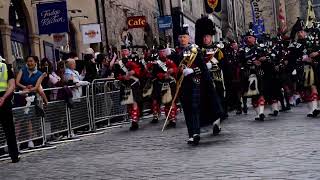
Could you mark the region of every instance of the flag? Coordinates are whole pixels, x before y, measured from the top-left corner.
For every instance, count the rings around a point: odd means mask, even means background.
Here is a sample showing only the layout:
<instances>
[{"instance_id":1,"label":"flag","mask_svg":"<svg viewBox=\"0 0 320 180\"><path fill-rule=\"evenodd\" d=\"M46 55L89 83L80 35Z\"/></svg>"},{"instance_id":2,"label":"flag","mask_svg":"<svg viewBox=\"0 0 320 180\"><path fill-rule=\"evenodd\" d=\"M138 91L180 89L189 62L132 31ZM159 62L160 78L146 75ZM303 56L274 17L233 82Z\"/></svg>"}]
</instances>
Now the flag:
<instances>
[{"instance_id":1,"label":"flag","mask_svg":"<svg viewBox=\"0 0 320 180\"><path fill-rule=\"evenodd\" d=\"M311 28L316 19L314 9L312 5L312 1L310 0L308 0L307 16L306 25L307 28Z\"/></svg>"},{"instance_id":2,"label":"flag","mask_svg":"<svg viewBox=\"0 0 320 180\"><path fill-rule=\"evenodd\" d=\"M203 0L205 1L205 5L206 11L209 15L210 14L214 12L221 12L221 0Z\"/></svg>"},{"instance_id":3,"label":"flag","mask_svg":"<svg viewBox=\"0 0 320 180\"><path fill-rule=\"evenodd\" d=\"M285 1L283 0L279 0L279 13L278 17L279 23L279 33L285 33L287 31L287 27L286 12Z\"/></svg>"}]
</instances>

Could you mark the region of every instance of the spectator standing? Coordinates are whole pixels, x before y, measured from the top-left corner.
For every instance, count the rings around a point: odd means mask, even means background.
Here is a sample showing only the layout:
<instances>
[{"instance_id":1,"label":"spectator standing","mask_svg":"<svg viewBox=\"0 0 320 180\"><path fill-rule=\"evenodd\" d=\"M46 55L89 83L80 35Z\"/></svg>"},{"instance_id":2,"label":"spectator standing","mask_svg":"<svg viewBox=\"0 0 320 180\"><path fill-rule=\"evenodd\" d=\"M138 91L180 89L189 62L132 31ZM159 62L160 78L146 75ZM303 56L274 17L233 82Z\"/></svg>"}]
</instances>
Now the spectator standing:
<instances>
[{"instance_id":1,"label":"spectator standing","mask_svg":"<svg viewBox=\"0 0 320 180\"><path fill-rule=\"evenodd\" d=\"M37 101L36 94L37 92L42 98L46 105L48 101L45 95L41 86L42 81L46 75L39 71L37 67L38 67L38 65L39 59L35 56L28 56L26 60L26 66L22 68L19 72L17 76L16 83L18 90L22 91L23 95L24 95L25 99L20 99L19 104L20 106L24 106L29 103L35 104L34 103ZM28 129L29 139L32 139L32 121L28 119ZM32 148L34 147L34 143L30 140L28 143L28 147ZM28 111L25 111L26 114L28 114Z\"/></svg>"},{"instance_id":2,"label":"spectator standing","mask_svg":"<svg viewBox=\"0 0 320 180\"><path fill-rule=\"evenodd\" d=\"M84 86L89 84L89 82L85 81L83 81L84 77L84 74L79 74L79 72L75 70L76 66L76 61L73 59L68 59L66 63L65 77L64 75L65 80L69 85L73 84L77 86L78 87L73 88L72 91L73 99L79 99L82 95L82 87L80 86Z\"/></svg>"},{"instance_id":3,"label":"spectator standing","mask_svg":"<svg viewBox=\"0 0 320 180\"><path fill-rule=\"evenodd\" d=\"M93 80L98 78L98 74L97 65L94 58L95 58L95 54L93 49L91 48L87 48L89 49L86 49L84 57L85 65L85 76L84 80L90 82L94 81Z\"/></svg>"}]
</instances>

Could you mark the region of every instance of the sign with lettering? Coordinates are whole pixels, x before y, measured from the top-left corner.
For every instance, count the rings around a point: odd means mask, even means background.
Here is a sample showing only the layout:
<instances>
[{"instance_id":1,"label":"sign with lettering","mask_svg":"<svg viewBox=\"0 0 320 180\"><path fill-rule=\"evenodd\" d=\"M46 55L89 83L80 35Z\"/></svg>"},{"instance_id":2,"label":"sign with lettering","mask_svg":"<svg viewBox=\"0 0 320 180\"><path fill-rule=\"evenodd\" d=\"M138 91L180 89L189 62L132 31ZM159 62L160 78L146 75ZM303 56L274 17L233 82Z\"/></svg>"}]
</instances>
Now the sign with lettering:
<instances>
[{"instance_id":1,"label":"sign with lettering","mask_svg":"<svg viewBox=\"0 0 320 180\"><path fill-rule=\"evenodd\" d=\"M265 32L264 20L262 16L262 12L263 12L261 8L260 7L259 0L251 0L251 5L253 21L253 30L256 36L259 37Z\"/></svg>"},{"instance_id":2,"label":"sign with lettering","mask_svg":"<svg viewBox=\"0 0 320 180\"><path fill-rule=\"evenodd\" d=\"M135 28L143 28L145 27L147 23L146 18L145 16L134 16L132 17L128 17L127 20L128 29Z\"/></svg>"},{"instance_id":3,"label":"sign with lettering","mask_svg":"<svg viewBox=\"0 0 320 180\"><path fill-rule=\"evenodd\" d=\"M41 4L37 4L37 14L38 22L39 34L45 34L60 33L69 32L67 6L66 1L61 1L59 2L47 3Z\"/></svg>"},{"instance_id":4,"label":"sign with lettering","mask_svg":"<svg viewBox=\"0 0 320 180\"><path fill-rule=\"evenodd\" d=\"M68 44L67 35L66 33L56 33L58 34L53 34L53 40L55 47L67 46L66 45Z\"/></svg>"},{"instance_id":5,"label":"sign with lettering","mask_svg":"<svg viewBox=\"0 0 320 180\"><path fill-rule=\"evenodd\" d=\"M83 24L85 25L81 25L81 30L83 39L83 43L85 44L98 43L102 41L101 32L100 24Z\"/></svg>"},{"instance_id":6,"label":"sign with lettering","mask_svg":"<svg viewBox=\"0 0 320 180\"><path fill-rule=\"evenodd\" d=\"M172 27L172 17L170 16L160 16L162 17L158 17L158 25L160 30L162 30L171 29Z\"/></svg>"}]
</instances>

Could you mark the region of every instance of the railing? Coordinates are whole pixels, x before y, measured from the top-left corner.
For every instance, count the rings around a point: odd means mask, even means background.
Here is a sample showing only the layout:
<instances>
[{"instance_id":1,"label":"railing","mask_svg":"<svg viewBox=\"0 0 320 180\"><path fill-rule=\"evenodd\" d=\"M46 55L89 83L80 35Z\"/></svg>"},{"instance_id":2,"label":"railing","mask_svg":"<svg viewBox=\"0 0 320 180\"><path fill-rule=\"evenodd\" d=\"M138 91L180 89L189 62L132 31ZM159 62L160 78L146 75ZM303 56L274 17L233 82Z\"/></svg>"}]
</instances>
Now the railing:
<instances>
[{"instance_id":1,"label":"railing","mask_svg":"<svg viewBox=\"0 0 320 180\"><path fill-rule=\"evenodd\" d=\"M60 100L54 99L49 102L47 106L39 108L39 104L42 104L41 99L38 95L32 104L27 106L13 108L13 114L17 140L18 144L22 149L21 144L25 144L30 141L34 141L38 147L43 147L48 148L49 144L54 144L57 140L59 136L64 136L68 139L71 139L75 137L80 133L86 132L93 133L100 129L107 127L109 128L117 125L121 125L128 122L126 110L126 106L121 105L120 100L120 91L117 80L111 79L98 79L93 81L90 85L80 87L74 86L45 89L46 94L57 94L58 91L62 91L66 89L73 91L77 88L81 88L85 93L81 97L73 98L72 108L65 100ZM0 125L0 150L7 147L4 133L2 128ZM40 109L43 109L44 113L43 117L36 112ZM15 95L16 96L22 95L18 91Z\"/></svg>"}]
</instances>

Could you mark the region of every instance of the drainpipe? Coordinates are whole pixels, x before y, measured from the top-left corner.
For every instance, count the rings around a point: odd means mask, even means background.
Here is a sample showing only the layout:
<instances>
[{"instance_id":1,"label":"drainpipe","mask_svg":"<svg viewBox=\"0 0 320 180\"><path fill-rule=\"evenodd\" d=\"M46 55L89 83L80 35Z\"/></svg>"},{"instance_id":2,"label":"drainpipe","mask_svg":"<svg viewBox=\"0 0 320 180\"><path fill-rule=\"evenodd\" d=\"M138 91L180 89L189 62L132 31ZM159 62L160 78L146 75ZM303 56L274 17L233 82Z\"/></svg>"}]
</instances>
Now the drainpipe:
<instances>
[{"instance_id":1,"label":"drainpipe","mask_svg":"<svg viewBox=\"0 0 320 180\"><path fill-rule=\"evenodd\" d=\"M96 9L97 21L98 24L101 25L100 14L99 4L99 0L95 0ZM100 44L100 52L103 52L103 42L98 43Z\"/></svg>"},{"instance_id":2,"label":"drainpipe","mask_svg":"<svg viewBox=\"0 0 320 180\"><path fill-rule=\"evenodd\" d=\"M103 6L102 10L103 20L105 35L106 46L108 49L109 45L108 36L107 21L106 18L106 14L105 7L106 9L105 4L105 0L102 0L102 8Z\"/></svg>"}]
</instances>

